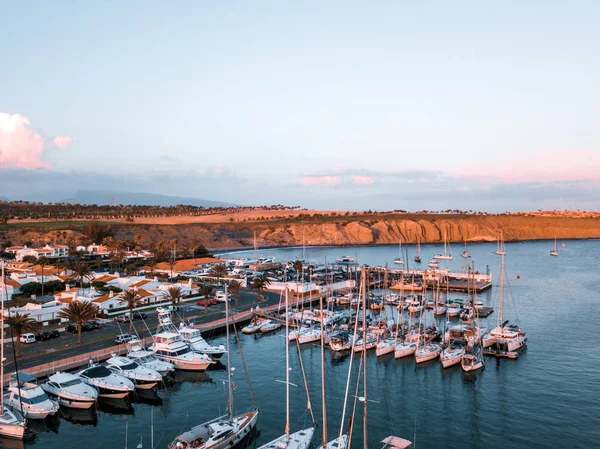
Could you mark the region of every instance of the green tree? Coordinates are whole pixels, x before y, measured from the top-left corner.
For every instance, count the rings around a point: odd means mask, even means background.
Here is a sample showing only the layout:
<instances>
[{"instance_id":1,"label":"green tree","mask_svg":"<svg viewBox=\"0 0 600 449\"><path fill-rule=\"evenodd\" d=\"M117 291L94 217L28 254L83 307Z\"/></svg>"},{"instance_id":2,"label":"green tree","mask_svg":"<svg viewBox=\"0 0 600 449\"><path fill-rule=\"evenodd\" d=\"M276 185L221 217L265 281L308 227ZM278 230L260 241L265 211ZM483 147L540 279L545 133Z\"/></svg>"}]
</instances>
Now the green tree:
<instances>
[{"instance_id":1,"label":"green tree","mask_svg":"<svg viewBox=\"0 0 600 449\"><path fill-rule=\"evenodd\" d=\"M45 268L50 262L50 261L46 256L42 257L37 261L38 265L40 265L41 269L42 285L41 294L43 299L44 293L44 272Z\"/></svg>"},{"instance_id":2,"label":"green tree","mask_svg":"<svg viewBox=\"0 0 600 449\"><path fill-rule=\"evenodd\" d=\"M257 298L258 301L261 297L265 297L264 292L265 288L266 290L270 284L271 281L267 278L263 276L254 277L251 284L252 288L256 290Z\"/></svg>"},{"instance_id":3,"label":"green tree","mask_svg":"<svg viewBox=\"0 0 600 449\"><path fill-rule=\"evenodd\" d=\"M218 279L217 280L217 281L220 285L220 279L226 276L228 272L224 264L216 264L218 265L213 265L210 270L210 274Z\"/></svg>"},{"instance_id":4,"label":"green tree","mask_svg":"<svg viewBox=\"0 0 600 449\"><path fill-rule=\"evenodd\" d=\"M98 311L98 307L93 303L86 301L73 301L66 307L60 311L57 315L58 318L66 319L72 323L78 324L78 336L77 343L81 344L81 333L83 324L95 317Z\"/></svg>"},{"instance_id":5,"label":"green tree","mask_svg":"<svg viewBox=\"0 0 600 449\"><path fill-rule=\"evenodd\" d=\"M32 333L36 332L39 328L39 323L35 320L31 318L29 314L20 314L18 313L10 314L10 311L7 323L11 328L14 336L16 337L15 341L15 345L16 357L20 357L20 338L22 334L28 333Z\"/></svg>"},{"instance_id":6,"label":"green tree","mask_svg":"<svg viewBox=\"0 0 600 449\"><path fill-rule=\"evenodd\" d=\"M228 289L231 294L235 299L236 297L236 305L238 300L240 299L240 291L242 287L242 283L238 280L234 280L230 282Z\"/></svg>"},{"instance_id":7,"label":"green tree","mask_svg":"<svg viewBox=\"0 0 600 449\"><path fill-rule=\"evenodd\" d=\"M35 256L31 255L27 255L22 258L22 262L34 264L37 262L37 258Z\"/></svg>"},{"instance_id":8,"label":"green tree","mask_svg":"<svg viewBox=\"0 0 600 449\"><path fill-rule=\"evenodd\" d=\"M182 297L182 292L180 287L177 287L173 286L168 288L168 289L163 295L164 298L170 301L172 306L172 310L171 315L173 315L176 306L180 301Z\"/></svg>"},{"instance_id":9,"label":"green tree","mask_svg":"<svg viewBox=\"0 0 600 449\"><path fill-rule=\"evenodd\" d=\"M144 305L143 301L136 290L131 289L122 293L118 298L118 303L125 305L129 309L130 319L130 332L133 327L133 309Z\"/></svg>"},{"instance_id":10,"label":"green tree","mask_svg":"<svg viewBox=\"0 0 600 449\"><path fill-rule=\"evenodd\" d=\"M208 296L209 296L213 289L212 287L207 285L204 285L200 287L199 294L204 297L205 301L204 300L205 306L205 314L208 314L208 306L209 300Z\"/></svg>"},{"instance_id":11,"label":"green tree","mask_svg":"<svg viewBox=\"0 0 600 449\"><path fill-rule=\"evenodd\" d=\"M87 263L83 262L78 262L71 266L72 273L70 278L75 281L79 282L81 290L83 288L84 281L90 281L94 278L93 273L90 267Z\"/></svg>"}]
</instances>

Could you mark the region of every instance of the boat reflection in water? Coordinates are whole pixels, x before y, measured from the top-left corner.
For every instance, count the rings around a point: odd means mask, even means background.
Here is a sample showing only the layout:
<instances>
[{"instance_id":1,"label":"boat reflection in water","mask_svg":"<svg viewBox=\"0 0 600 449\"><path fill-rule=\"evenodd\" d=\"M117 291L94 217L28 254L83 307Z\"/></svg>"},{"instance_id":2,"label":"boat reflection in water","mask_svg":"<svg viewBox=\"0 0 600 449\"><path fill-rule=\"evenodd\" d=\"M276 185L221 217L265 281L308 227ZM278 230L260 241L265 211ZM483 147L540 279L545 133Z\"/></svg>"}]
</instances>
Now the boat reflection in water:
<instances>
[{"instance_id":1,"label":"boat reflection in water","mask_svg":"<svg viewBox=\"0 0 600 449\"><path fill-rule=\"evenodd\" d=\"M135 393L131 395L131 402L137 404L145 404L149 405L158 406L162 405L163 401L161 397L157 393L154 389L149 390L139 390L135 392Z\"/></svg>"},{"instance_id":2,"label":"boat reflection in water","mask_svg":"<svg viewBox=\"0 0 600 449\"><path fill-rule=\"evenodd\" d=\"M49 416L44 419L31 419L27 420L27 430L32 431L36 434L41 433L58 433L60 422L59 416L60 414L60 409L59 412L54 415ZM1 444L0 447L4 447Z\"/></svg>"},{"instance_id":3,"label":"boat reflection in water","mask_svg":"<svg viewBox=\"0 0 600 449\"><path fill-rule=\"evenodd\" d=\"M107 398L101 398L98 402L98 410L106 413L113 414L127 414L131 415L134 414L134 410L130 400L127 398L123 399Z\"/></svg>"},{"instance_id":4,"label":"boat reflection in water","mask_svg":"<svg viewBox=\"0 0 600 449\"><path fill-rule=\"evenodd\" d=\"M211 377L204 371L188 371L178 370L173 373L173 381L180 384L187 382L193 383L194 385L202 383L214 383Z\"/></svg>"},{"instance_id":5,"label":"boat reflection in water","mask_svg":"<svg viewBox=\"0 0 600 449\"><path fill-rule=\"evenodd\" d=\"M0 437L0 448L5 449L25 449L24 441L15 439Z\"/></svg>"},{"instance_id":6,"label":"boat reflection in water","mask_svg":"<svg viewBox=\"0 0 600 449\"><path fill-rule=\"evenodd\" d=\"M61 417L73 424L79 425L92 426L97 426L98 418L94 407L87 409L76 409L65 407L61 407L60 411Z\"/></svg>"}]
</instances>

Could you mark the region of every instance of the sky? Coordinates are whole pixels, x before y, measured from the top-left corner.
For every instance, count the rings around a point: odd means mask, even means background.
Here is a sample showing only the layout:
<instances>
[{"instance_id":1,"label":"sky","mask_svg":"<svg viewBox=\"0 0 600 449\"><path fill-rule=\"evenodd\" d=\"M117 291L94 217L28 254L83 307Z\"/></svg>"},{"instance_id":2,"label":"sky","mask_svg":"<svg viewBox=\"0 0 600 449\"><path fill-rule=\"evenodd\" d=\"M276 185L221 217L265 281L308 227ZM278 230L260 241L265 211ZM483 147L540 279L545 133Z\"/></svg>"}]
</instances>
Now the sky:
<instances>
[{"instance_id":1,"label":"sky","mask_svg":"<svg viewBox=\"0 0 600 449\"><path fill-rule=\"evenodd\" d=\"M600 3L596 1L386 1L222 2L180 1L75 2L42 0L4 3L0 15L0 198L56 202L73 196L76 191L93 189L156 193L248 204L283 204L334 210L415 210L470 209L488 211L555 209L600 210L597 194L600 180L600 50Z\"/></svg>"}]
</instances>

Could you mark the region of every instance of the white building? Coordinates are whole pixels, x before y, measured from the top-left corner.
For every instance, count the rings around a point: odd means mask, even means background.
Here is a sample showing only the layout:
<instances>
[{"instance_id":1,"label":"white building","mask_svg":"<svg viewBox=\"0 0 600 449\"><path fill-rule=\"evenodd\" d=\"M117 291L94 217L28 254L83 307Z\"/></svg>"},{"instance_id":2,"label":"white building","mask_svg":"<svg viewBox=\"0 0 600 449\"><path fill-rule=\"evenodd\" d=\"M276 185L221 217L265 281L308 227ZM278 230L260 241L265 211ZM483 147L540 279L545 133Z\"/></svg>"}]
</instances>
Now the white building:
<instances>
[{"instance_id":1,"label":"white building","mask_svg":"<svg viewBox=\"0 0 600 449\"><path fill-rule=\"evenodd\" d=\"M7 248L7 253L9 249L15 254L15 259L18 261L22 261L24 257L28 256L32 256L38 259L42 257L46 257L52 259L68 257L68 247L64 245L47 245L42 248L29 248L25 246L19 249L13 250L15 247Z\"/></svg>"}]
</instances>

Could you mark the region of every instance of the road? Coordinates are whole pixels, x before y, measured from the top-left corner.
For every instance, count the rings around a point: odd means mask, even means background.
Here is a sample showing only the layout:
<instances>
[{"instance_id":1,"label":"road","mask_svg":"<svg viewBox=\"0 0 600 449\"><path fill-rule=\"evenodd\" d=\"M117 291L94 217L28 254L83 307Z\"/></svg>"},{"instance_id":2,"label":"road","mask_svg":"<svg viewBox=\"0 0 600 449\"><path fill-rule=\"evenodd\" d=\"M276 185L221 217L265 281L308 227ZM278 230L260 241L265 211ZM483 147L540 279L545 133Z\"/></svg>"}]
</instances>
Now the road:
<instances>
[{"instance_id":1,"label":"road","mask_svg":"<svg viewBox=\"0 0 600 449\"><path fill-rule=\"evenodd\" d=\"M61 331L59 338L27 344L21 343L21 355L18 360L18 368L22 369L79 355L105 348L115 346L114 338L121 333L130 333L130 325L108 320L103 320L102 328L82 333L82 343L77 345L77 335ZM194 302L180 305L179 316L195 325L200 325L224 318L225 314L225 304L221 303L210 307L206 315L204 306L197 306ZM241 291L239 300L231 300L231 313L233 314L250 310L259 304L262 307L279 303L280 293L266 292L267 299L257 300L256 293L249 291ZM156 311L148 311L146 320L133 320L134 331L142 338L150 336L150 331L155 332L158 323ZM5 373L15 372L12 342L5 342ZM175 322L180 321L177 316Z\"/></svg>"}]
</instances>

